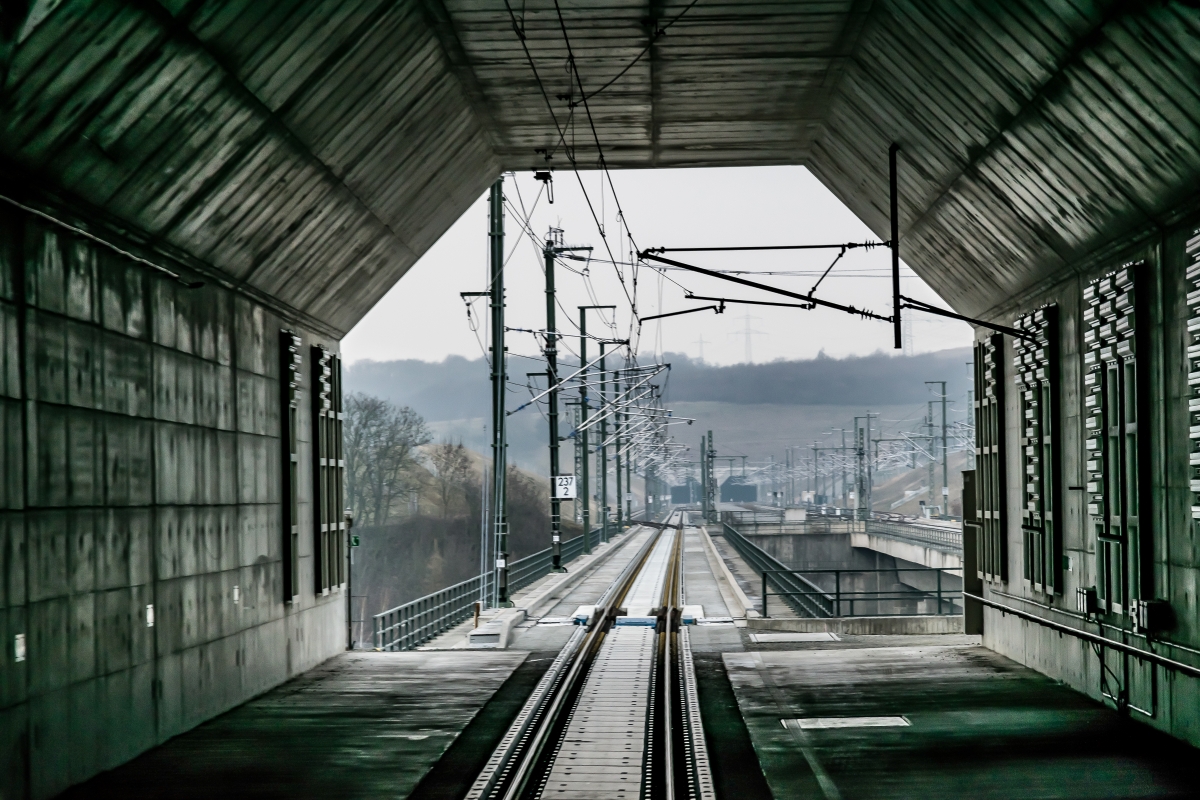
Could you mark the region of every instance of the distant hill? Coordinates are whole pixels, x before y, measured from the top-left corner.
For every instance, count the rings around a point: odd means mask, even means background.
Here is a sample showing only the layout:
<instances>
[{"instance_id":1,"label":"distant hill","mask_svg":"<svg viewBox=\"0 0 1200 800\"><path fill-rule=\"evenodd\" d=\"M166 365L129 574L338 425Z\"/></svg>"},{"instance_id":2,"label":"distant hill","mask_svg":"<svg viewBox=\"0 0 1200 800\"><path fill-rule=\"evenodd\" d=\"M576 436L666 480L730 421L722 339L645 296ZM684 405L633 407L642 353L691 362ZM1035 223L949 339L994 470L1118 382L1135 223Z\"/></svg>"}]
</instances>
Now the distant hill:
<instances>
[{"instance_id":1,"label":"distant hill","mask_svg":"<svg viewBox=\"0 0 1200 800\"><path fill-rule=\"evenodd\" d=\"M677 353L667 353L663 360L672 366L667 381L667 397L670 402L715 402L732 404L894 406L922 402L928 397L925 380L947 380L950 397L965 395L970 380L966 365L972 354L965 347L906 357L897 357L881 352L867 356L836 359L822 355L809 360L713 366ZM451 356L440 362L401 360L383 362L359 361L346 369L345 384L348 390L366 392L418 410L429 422L490 416L489 368L484 360ZM523 383L525 371L537 371L541 364L513 358L509 366L511 380ZM522 394L513 389L513 406L520 402Z\"/></svg>"},{"instance_id":2,"label":"distant hill","mask_svg":"<svg viewBox=\"0 0 1200 800\"><path fill-rule=\"evenodd\" d=\"M440 362L430 362L412 359L382 362L368 361L355 362L344 370L344 385L346 390L366 393L415 408L428 422L490 416L490 369L482 358L471 360L458 356L451 356Z\"/></svg>"},{"instance_id":3,"label":"distant hill","mask_svg":"<svg viewBox=\"0 0 1200 800\"><path fill-rule=\"evenodd\" d=\"M837 359L822 355L810 360L712 366L679 354L669 354L663 359L671 364L668 400L682 402L719 402L735 404L893 406L921 402L929 396L923 381L947 380L950 397L965 393L970 381L966 363L972 359L969 348L957 348L909 357L897 357L881 352L866 356Z\"/></svg>"},{"instance_id":4,"label":"distant hill","mask_svg":"<svg viewBox=\"0 0 1200 800\"><path fill-rule=\"evenodd\" d=\"M701 432L712 428L719 452L756 459L783 458L784 446L808 444L835 428L851 426L853 415L882 411L885 430L908 425L925 414L928 401L936 395L924 381L947 381L951 420L962 418L969 382L970 349L960 348L906 357L881 354L841 359L819 356L811 360L712 366L680 354L667 354L663 360L671 365L665 393L668 404L680 416L697 418L693 426L674 426L672 433L686 444L698 443ZM489 453L490 386L487 362L454 356L437 363L412 360L355 363L346 369L345 389L375 395L412 408L426 418L438 439L458 440L480 453ZM531 407L509 418L509 461L539 474L548 474L546 422L537 409ZM526 372L541 368L537 362L513 358L509 365L511 380L523 384ZM529 398L528 391L510 386L509 409Z\"/></svg>"}]
</instances>

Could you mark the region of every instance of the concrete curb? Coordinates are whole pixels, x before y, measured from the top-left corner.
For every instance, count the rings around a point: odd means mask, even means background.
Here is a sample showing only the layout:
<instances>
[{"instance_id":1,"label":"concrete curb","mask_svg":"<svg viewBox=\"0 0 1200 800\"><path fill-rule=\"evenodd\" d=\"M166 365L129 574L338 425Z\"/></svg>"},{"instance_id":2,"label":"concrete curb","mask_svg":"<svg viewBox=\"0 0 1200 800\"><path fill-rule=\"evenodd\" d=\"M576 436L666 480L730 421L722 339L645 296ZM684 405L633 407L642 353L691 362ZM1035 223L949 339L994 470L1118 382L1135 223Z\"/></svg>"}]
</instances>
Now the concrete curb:
<instances>
[{"instance_id":1,"label":"concrete curb","mask_svg":"<svg viewBox=\"0 0 1200 800\"><path fill-rule=\"evenodd\" d=\"M620 535L620 539L610 539L605 549L594 552L591 556L576 560L570 564L571 571L560 575L561 580L549 583L521 599L518 605L531 617L541 616L547 609L543 607L547 604L547 600L560 590L570 590L583 581L592 570L601 566L609 560L631 540L636 528L641 526L636 526Z\"/></svg>"},{"instance_id":2,"label":"concrete curb","mask_svg":"<svg viewBox=\"0 0 1200 800\"><path fill-rule=\"evenodd\" d=\"M509 637L513 628L525 620L527 611L523 608L505 609L494 618L468 633L467 646L474 648L485 647L499 649L506 649Z\"/></svg>"},{"instance_id":3,"label":"concrete curb","mask_svg":"<svg viewBox=\"0 0 1200 800\"><path fill-rule=\"evenodd\" d=\"M736 604L740 605L740 610L736 608L730 608L731 616L749 619L759 617L760 613L754 609L752 604L739 585L725 561L716 549L705 526L699 526L709 559L720 589L722 583L727 584Z\"/></svg>"}]
</instances>

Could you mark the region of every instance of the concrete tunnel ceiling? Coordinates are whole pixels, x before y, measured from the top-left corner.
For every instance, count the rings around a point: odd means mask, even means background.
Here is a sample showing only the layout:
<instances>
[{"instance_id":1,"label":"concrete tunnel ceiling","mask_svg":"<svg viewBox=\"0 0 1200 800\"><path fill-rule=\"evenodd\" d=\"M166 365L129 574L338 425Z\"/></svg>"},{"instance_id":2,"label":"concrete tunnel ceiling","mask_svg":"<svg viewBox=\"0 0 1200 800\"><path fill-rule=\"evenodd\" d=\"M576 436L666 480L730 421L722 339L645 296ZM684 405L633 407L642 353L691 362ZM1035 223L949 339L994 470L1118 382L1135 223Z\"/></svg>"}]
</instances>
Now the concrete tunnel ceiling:
<instances>
[{"instance_id":1,"label":"concrete tunnel ceiling","mask_svg":"<svg viewBox=\"0 0 1200 800\"><path fill-rule=\"evenodd\" d=\"M568 117L567 47L552 0L514 0L515 25L503 0L309 0L199 1L33 0L18 15L8 3L0 13L4 78L0 147L11 166L6 191L74 206L184 259L213 266L235 283L286 305L338 335L350 329L503 170L542 166L537 149L554 149L559 137L515 29L520 29L560 122ZM952 307L981 315L1122 237L1169 223L1196 203L1200 161L1200 11L1193 2L823 0L563 2L563 17L586 91L597 89L649 49L617 82L588 101L608 163L615 168L804 164L881 237L887 236L887 146L901 143L901 223L905 259ZM574 139L579 166L595 167L596 151L578 107ZM560 172L569 167L560 147L553 163Z\"/></svg>"}]
</instances>

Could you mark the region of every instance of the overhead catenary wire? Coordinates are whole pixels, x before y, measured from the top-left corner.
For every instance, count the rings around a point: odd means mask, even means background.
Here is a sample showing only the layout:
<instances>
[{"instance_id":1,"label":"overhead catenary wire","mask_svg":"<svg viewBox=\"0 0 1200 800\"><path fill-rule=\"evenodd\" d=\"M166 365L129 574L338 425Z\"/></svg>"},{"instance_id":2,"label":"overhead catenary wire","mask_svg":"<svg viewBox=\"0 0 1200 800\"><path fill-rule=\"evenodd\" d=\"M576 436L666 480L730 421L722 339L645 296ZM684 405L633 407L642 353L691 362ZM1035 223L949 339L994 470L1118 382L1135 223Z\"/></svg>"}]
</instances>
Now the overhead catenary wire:
<instances>
[{"instance_id":1,"label":"overhead catenary wire","mask_svg":"<svg viewBox=\"0 0 1200 800\"><path fill-rule=\"evenodd\" d=\"M637 319L637 307L625 284L624 278L616 268L616 259L611 250L602 224L596 214L595 208L579 173L578 165L573 149L566 144L566 133L559 120L528 46L523 28L517 24L517 19L509 0L505 0L505 5L512 21L513 27L558 134L560 142L573 170L605 247L614 265L614 269L631 308L634 319ZM582 86L561 13L556 1L556 9L567 45L571 69L577 81ZM604 163L603 155L598 136L592 123L592 131L600 157L600 163L607 177L607 168ZM618 214L628 235L629 230L618 200ZM590 111L584 99L584 106L590 117ZM611 176L608 176L611 188Z\"/></svg>"},{"instance_id":2,"label":"overhead catenary wire","mask_svg":"<svg viewBox=\"0 0 1200 800\"><path fill-rule=\"evenodd\" d=\"M682 11L663 26L655 29L650 42L632 61L623 68L611 79L598 88L584 96L583 100L590 100L613 85L644 57L661 36L665 35L667 30L675 24L695 6L698 0L693 0Z\"/></svg>"},{"instance_id":3,"label":"overhead catenary wire","mask_svg":"<svg viewBox=\"0 0 1200 800\"><path fill-rule=\"evenodd\" d=\"M828 244L778 245L723 246L701 247L657 247L647 248L643 253L690 252L760 251L797 250L844 249L871 249L877 247L890 247L890 241L873 242L852 242Z\"/></svg>"},{"instance_id":4,"label":"overhead catenary wire","mask_svg":"<svg viewBox=\"0 0 1200 800\"><path fill-rule=\"evenodd\" d=\"M715 271L651 254L644 251L641 255L646 258L701 274L707 275L753 288L794 298L866 318L889 322L892 319L867 310L833 302L769 286L730 275L724 275Z\"/></svg>"},{"instance_id":5,"label":"overhead catenary wire","mask_svg":"<svg viewBox=\"0 0 1200 800\"><path fill-rule=\"evenodd\" d=\"M570 39L558 0L554 0L555 8L568 53L568 65L574 76L580 92L582 104L584 108L597 152L598 163L613 195L613 200L617 207L617 216L630 243L631 250L637 251L637 244L626 218L608 168L604 153L590 108ZM638 311L636 299L636 264L633 269L634 295L630 294L623 275L617 267L602 224L598 223L599 232L609 256L614 262L614 269L632 310L631 330L630 337L634 337L634 330L637 325ZM576 168L575 173L594 217L595 213L580 176ZM573 167L575 162L572 157Z\"/></svg>"}]
</instances>

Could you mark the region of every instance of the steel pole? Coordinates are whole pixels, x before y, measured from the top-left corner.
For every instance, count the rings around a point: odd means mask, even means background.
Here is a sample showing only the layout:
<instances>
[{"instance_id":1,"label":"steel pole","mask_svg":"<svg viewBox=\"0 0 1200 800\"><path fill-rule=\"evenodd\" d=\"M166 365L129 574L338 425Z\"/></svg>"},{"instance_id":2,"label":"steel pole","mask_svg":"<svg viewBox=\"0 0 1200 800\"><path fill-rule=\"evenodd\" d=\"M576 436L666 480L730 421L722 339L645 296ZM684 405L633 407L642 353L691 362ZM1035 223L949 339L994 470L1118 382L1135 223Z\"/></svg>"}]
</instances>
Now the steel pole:
<instances>
[{"instance_id":1,"label":"steel pole","mask_svg":"<svg viewBox=\"0 0 1200 800\"><path fill-rule=\"evenodd\" d=\"M608 495L608 475L609 469L607 457L607 437L608 433L606 407L608 400L608 373L606 369L606 343L602 341L600 345L601 360L599 366L601 379L600 392L600 411L605 414L600 420L600 435L601 443L599 456L601 468L600 481L600 497L599 508L602 515L601 530L601 542L607 542L610 510Z\"/></svg>"},{"instance_id":2,"label":"steel pole","mask_svg":"<svg viewBox=\"0 0 1200 800\"><path fill-rule=\"evenodd\" d=\"M559 454L558 410L557 339L556 326L555 265L556 255L553 241L546 241L544 248L546 308L546 354L548 382L551 390L548 396L549 459L551 492L552 572L564 571L561 561L561 501L558 496L557 479L560 473Z\"/></svg>"},{"instance_id":3,"label":"steel pole","mask_svg":"<svg viewBox=\"0 0 1200 800\"><path fill-rule=\"evenodd\" d=\"M947 418L946 382L942 381L942 417L941 436L943 483L943 516L949 516L949 488L948 463Z\"/></svg>"},{"instance_id":4,"label":"steel pole","mask_svg":"<svg viewBox=\"0 0 1200 800\"><path fill-rule=\"evenodd\" d=\"M617 434L616 442L615 461L614 465L615 469L616 520L617 524L616 529L618 533L622 530L623 518L622 487L622 460L621 456L622 446L622 440L619 434L622 427L622 414L618 412L613 415ZM613 377L614 395L620 395L619 376L619 371L613 370Z\"/></svg>"},{"instance_id":5,"label":"steel pole","mask_svg":"<svg viewBox=\"0 0 1200 800\"><path fill-rule=\"evenodd\" d=\"M626 469L626 483L625 518L628 523L632 521L632 500L633 454L631 450L625 461ZM627 376L626 389L626 394L631 394L632 379ZM626 414L627 423L630 415Z\"/></svg>"},{"instance_id":6,"label":"steel pole","mask_svg":"<svg viewBox=\"0 0 1200 800\"><path fill-rule=\"evenodd\" d=\"M493 446L493 534L495 543L497 603L501 607L509 605L508 592L507 556L506 437L506 419L505 408L507 377L505 349L504 298L503 278L504 244L503 177L492 184L489 200L489 241L490 249L492 340Z\"/></svg>"},{"instance_id":7,"label":"steel pole","mask_svg":"<svg viewBox=\"0 0 1200 800\"><path fill-rule=\"evenodd\" d=\"M889 163L890 195L889 199L891 230L891 240L893 304L894 349L902 349L901 305L900 292L898 211L898 184L897 155L899 148L898 144L892 143L889 149Z\"/></svg>"},{"instance_id":8,"label":"steel pole","mask_svg":"<svg viewBox=\"0 0 1200 800\"><path fill-rule=\"evenodd\" d=\"M932 506L936 457L934 427L932 411L932 401L927 401L928 439L930 447L928 470L929 490L930 501L929 505Z\"/></svg>"},{"instance_id":9,"label":"steel pole","mask_svg":"<svg viewBox=\"0 0 1200 800\"><path fill-rule=\"evenodd\" d=\"M843 507L848 507L848 494L846 480L846 461L845 457L846 451L846 442L845 431L844 428L841 432L842 443L841 458L842 459L841 472Z\"/></svg>"},{"instance_id":10,"label":"steel pole","mask_svg":"<svg viewBox=\"0 0 1200 800\"><path fill-rule=\"evenodd\" d=\"M581 452L582 516L584 553L590 553L590 503L588 435L588 429L584 428L577 436L581 437L579 445ZM581 426L588 422L588 388L590 370L585 369L580 377L581 419ZM580 362L582 366L587 364L586 308L580 307Z\"/></svg>"},{"instance_id":11,"label":"steel pole","mask_svg":"<svg viewBox=\"0 0 1200 800\"><path fill-rule=\"evenodd\" d=\"M872 413L868 410L866 417L867 424L865 445L866 453L866 518L870 519L873 515L873 462L870 457L870 445L872 429Z\"/></svg>"}]
</instances>

